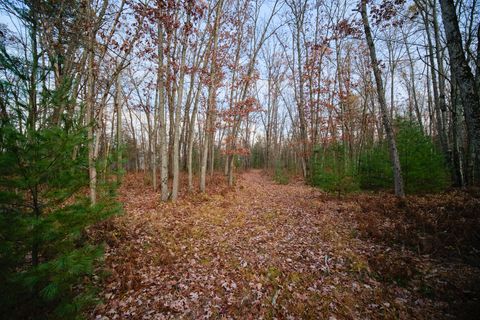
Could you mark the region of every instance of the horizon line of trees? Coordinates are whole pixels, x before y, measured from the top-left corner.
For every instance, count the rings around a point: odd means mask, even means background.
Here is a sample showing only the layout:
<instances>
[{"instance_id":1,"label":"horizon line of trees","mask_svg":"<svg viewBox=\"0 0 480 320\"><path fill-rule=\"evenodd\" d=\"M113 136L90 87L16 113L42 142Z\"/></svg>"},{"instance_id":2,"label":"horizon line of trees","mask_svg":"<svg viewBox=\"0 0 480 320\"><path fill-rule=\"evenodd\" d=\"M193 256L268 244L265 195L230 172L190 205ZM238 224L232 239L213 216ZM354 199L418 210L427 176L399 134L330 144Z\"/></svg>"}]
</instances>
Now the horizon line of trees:
<instances>
[{"instance_id":1,"label":"horizon line of trees","mask_svg":"<svg viewBox=\"0 0 480 320\"><path fill-rule=\"evenodd\" d=\"M360 2L288 0L259 1L241 0L200 2L192 1L90 1L34 2L6 1L3 10L23 32L18 33L2 25L2 44L6 59L23 56L28 60L29 88L25 88L32 108L16 115L20 130L35 118L39 126L53 124L67 127L75 116L88 130L90 200L96 203L96 186L108 176L112 168L149 171L153 190L161 189L161 200L178 199L180 170L188 171L188 189L205 192L205 180L216 170L225 171L228 183L233 186L235 167L252 165L252 146L262 147L265 168L279 162L293 162L307 180L311 175L311 160L313 147L341 141L352 163L368 145L386 140L390 146L390 158L394 167L396 193L402 196L401 172L391 121L401 115L417 123L441 150L455 186L474 184L478 175L477 145L479 128L478 1L437 1L433 0ZM57 108L37 109L38 101L46 89L59 88L67 82L71 84L65 94L72 101ZM15 83L15 74L5 69L4 77ZM199 175L198 188L194 184L194 173Z\"/></svg>"}]
</instances>

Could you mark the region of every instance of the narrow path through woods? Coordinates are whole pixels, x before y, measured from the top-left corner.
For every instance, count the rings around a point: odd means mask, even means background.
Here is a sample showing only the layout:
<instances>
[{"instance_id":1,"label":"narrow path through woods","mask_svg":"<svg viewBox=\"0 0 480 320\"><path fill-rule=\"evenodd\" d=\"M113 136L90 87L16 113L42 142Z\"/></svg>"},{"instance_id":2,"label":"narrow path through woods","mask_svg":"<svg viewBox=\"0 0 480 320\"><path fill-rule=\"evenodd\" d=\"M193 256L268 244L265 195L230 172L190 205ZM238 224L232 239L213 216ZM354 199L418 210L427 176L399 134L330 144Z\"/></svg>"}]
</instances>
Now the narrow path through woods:
<instances>
[{"instance_id":1,"label":"narrow path through woods","mask_svg":"<svg viewBox=\"0 0 480 320\"><path fill-rule=\"evenodd\" d=\"M214 180L210 189L217 190L211 195L193 194L173 203L159 204L158 195L141 186L144 182L135 176L127 176L120 192L126 213L103 227L108 242L106 257L107 265L112 273L105 283L102 294L105 303L95 309L91 316L100 319L228 318L243 319L274 318L287 319L292 318L340 319L371 318L442 318L442 302L428 300L408 288L375 280L371 275L368 259L369 250L377 245L359 239L351 222L346 221L344 213L356 210L355 203L339 201L325 195L321 191L301 184L277 185L259 171L249 171L240 177L235 190L230 190ZM433 262L423 262L429 269Z\"/></svg>"}]
</instances>

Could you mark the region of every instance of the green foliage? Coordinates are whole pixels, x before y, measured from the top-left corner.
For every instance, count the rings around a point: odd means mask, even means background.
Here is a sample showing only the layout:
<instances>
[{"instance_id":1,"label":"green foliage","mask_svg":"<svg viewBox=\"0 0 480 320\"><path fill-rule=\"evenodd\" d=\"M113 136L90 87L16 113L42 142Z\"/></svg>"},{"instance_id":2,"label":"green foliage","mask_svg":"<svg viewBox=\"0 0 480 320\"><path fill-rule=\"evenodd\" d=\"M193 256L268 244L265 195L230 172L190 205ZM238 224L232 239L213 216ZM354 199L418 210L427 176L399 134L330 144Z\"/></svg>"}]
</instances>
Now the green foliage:
<instances>
[{"instance_id":1,"label":"green foliage","mask_svg":"<svg viewBox=\"0 0 480 320\"><path fill-rule=\"evenodd\" d=\"M76 318L84 308L93 302L94 296L89 284L97 261L101 259L102 247L89 245L85 232L86 227L105 218L117 210L116 205L108 202L92 207L87 199L79 191L88 183L86 151L82 144L85 140L85 130L67 132L57 127L21 132L4 119L0 127L0 139L2 147L0 154L0 281L2 285L0 292L0 313L10 319L41 318Z\"/></svg>"},{"instance_id":2,"label":"green foliage","mask_svg":"<svg viewBox=\"0 0 480 320\"><path fill-rule=\"evenodd\" d=\"M315 186L319 187L328 192L347 193L357 191L359 188L355 173L355 168L352 161L346 155L343 144L339 143L335 143L323 148L317 147L314 151L314 155L311 160L311 170L310 183Z\"/></svg>"},{"instance_id":3,"label":"green foliage","mask_svg":"<svg viewBox=\"0 0 480 320\"><path fill-rule=\"evenodd\" d=\"M399 131L396 136L406 193L433 192L443 191L448 186L448 172L443 157L430 139L421 130L416 124L402 120L398 120L396 125ZM389 156L388 145L384 143L376 145L371 148L364 151L360 158L359 176L361 187L365 189L385 189L390 188L393 184L393 173Z\"/></svg>"},{"instance_id":4,"label":"green foliage","mask_svg":"<svg viewBox=\"0 0 480 320\"><path fill-rule=\"evenodd\" d=\"M404 180L406 191L410 193L425 192L436 192L443 191L448 185L448 171L442 154L436 147L429 137L426 136L416 124L405 121L399 123L400 130L397 139L400 150L400 159L404 176Z\"/></svg>"},{"instance_id":5,"label":"green foliage","mask_svg":"<svg viewBox=\"0 0 480 320\"><path fill-rule=\"evenodd\" d=\"M24 42L13 45L14 51L6 47L7 41L0 44L0 149L0 317L7 319L72 319L80 317L85 307L90 306L95 299L93 280L93 273L102 256L102 248L89 243L86 228L119 210L112 200L111 191L100 188L98 205L92 206L84 194L88 185L87 136L86 128L82 127L84 109L72 99L73 88L71 75L64 74L52 84L52 64L62 65L61 59L53 61L48 57L48 64L44 59L46 53L38 48L38 9L45 17L59 13L52 3L33 4L25 1L7 1L4 6L13 12L26 28L18 31L30 38ZM73 1L63 16L63 25L71 18L78 6Z\"/></svg>"},{"instance_id":6,"label":"green foliage","mask_svg":"<svg viewBox=\"0 0 480 320\"><path fill-rule=\"evenodd\" d=\"M71 125L63 127L49 124L38 128L27 126L23 115L29 113L29 106L11 104L11 113L3 113L0 124L0 281L0 314L9 319L41 319L48 318L69 319L79 317L84 308L91 305L95 298L93 291L92 278L95 266L102 256L102 247L89 245L85 228L119 210L107 195L102 203L92 207L82 191L88 184L87 138L85 129ZM50 92L43 95L51 97L42 101L53 107L59 103L69 103L64 93L64 89L60 88L63 93Z\"/></svg>"},{"instance_id":7,"label":"green foliage","mask_svg":"<svg viewBox=\"0 0 480 320\"><path fill-rule=\"evenodd\" d=\"M359 189L374 190L390 189L393 185L393 175L387 142L381 142L373 145L365 149L360 156L358 169L355 163L345 156L344 145L339 143L331 145L325 148L317 148L312 159L312 165L311 184L330 192L345 193L355 191ZM427 192L437 192L445 189L448 183L448 173L442 156L435 147L429 137L425 136L417 125L408 121L398 120L396 124L398 133L396 137L406 192L410 193Z\"/></svg>"},{"instance_id":8,"label":"green foliage","mask_svg":"<svg viewBox=\"0 0 480 320\"><path fill-rule=\"evenodd\" d=\"M285 185L289 183L289 176L286 169L282 167L279 163L276 163L275 167L274 176L274 181L279 184Z\"/></svg>"},{"instance_id":9,"label":"green foliage","mask_svg":"<svg viewBox=\"0 0 480 320\"><path fill-rule=\"evenodd\" d=\"M388 146L385 142L384 143L376 144L366 149L360 156L359 175L359 181L361 189L372 190L390 189L393 185L393 172L388 150Z\"/></svg>"},{"instance_id":10,"label":"green foliage","mask_svg":"<svg viewBox=\"0 0 480 320\"><path fill-rule=\"evenodd\" d=\"M257 141L251 150L251 157L250 155L251 161L251 166L256 169L263 168L265 164L265 155L264 150L260 142Z\"/></svg>"}]
</instances>

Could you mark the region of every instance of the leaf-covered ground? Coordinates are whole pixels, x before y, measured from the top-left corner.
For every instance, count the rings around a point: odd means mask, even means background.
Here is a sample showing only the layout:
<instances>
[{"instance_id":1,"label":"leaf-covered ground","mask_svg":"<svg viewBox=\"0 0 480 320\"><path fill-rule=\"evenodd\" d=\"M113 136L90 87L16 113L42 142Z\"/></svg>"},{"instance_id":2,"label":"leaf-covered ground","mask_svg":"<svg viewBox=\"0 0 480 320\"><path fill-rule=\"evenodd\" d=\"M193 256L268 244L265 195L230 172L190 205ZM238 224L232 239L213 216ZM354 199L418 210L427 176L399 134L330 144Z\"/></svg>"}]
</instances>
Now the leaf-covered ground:
<instances>
[{"instance_id":1,"label":"leaf-covered ground","mask_svg":"<svg viewBox=\"0 0 480 320\"><path fill-rule=\"evenodd\" d=\"M287 185L277 185L259 171L249 171L240 177L234 189L227 189L221 176L211 180L208 194L187 194L175 203L159 203L159 195L146 188L140 175L127 175L120 191L120 200L124 202L125 214L101 225L97 236L106 241L106 265L111 274L104 280L101 294L103 301L90 314L91 319L307 319L434 319L467 318L479 311L479 282L478 252L471 244L478 240L478 214L459 218L468 230L468 236L459 235L456 242L441 242L438 236L443 230L436 211L430 210L430 201L437 203L440 199L412 199L408 204L397 203L393 197L360 195L340 198L329 196L300 182ZM478 206L480 202L472 196L458 201L458 195L451 195L451 201L462 203L465 212ZM433 222L439 229L432 232L428 228ZM452 236L447 229L444 237Z\"/></svg>"}]
</instances>

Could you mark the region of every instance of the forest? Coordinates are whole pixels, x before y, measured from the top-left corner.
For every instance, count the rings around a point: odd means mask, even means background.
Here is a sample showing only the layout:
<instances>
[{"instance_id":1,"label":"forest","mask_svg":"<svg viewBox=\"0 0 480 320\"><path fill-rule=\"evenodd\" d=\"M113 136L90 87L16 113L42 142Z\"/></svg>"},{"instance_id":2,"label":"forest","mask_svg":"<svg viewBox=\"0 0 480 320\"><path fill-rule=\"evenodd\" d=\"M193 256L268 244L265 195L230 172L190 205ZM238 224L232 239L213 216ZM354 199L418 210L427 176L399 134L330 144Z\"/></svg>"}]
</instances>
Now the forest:
<instances>
[{"instance_id":1,"label":"forest","mask_svg":"<svg viewBox=\"0 0 480 320\"><path fill-rule=\"evenodd\" d=\"M480 309L480 1L473 0L1 0L0 5L0 319L477 319Z\"/></svg>"}]
</instances>

